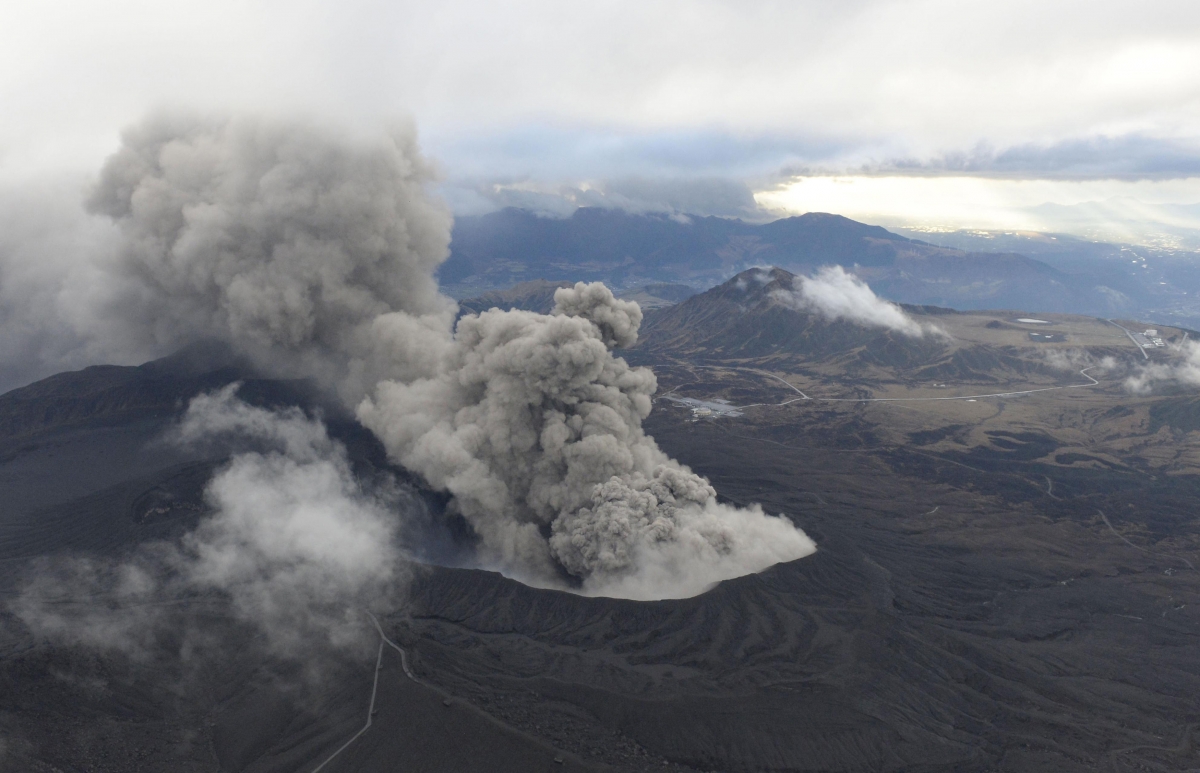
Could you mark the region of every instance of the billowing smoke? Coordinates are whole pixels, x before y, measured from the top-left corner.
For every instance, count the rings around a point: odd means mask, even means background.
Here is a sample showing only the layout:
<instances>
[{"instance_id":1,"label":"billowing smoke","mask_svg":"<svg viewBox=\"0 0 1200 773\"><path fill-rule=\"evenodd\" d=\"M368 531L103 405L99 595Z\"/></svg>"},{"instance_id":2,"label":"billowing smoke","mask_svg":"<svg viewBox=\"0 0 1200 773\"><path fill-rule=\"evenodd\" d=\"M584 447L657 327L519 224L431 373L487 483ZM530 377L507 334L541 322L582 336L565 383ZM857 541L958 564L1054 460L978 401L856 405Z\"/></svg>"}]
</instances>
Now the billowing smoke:
<instances>
[{"instance_id":1,"label":"billowing smoke","mask_svg":"<svg viewBox=\"0 0 1200 773\"><path fill-rule=\"evenodd\" d=\"M663 453L640 425L649 412L657 381L648 369L630 367L610 349L634 342L642 314L635 303L617 300L602 284L581 284L556 291L553 314L494 310L460 320L454 342L437 375L407 383L387 381L358 410L363 423L377 434L397 461L455 497L451 503L475 528L491 561L530 582L549 583L562 571L582 580L584 592L652 597L693 595L719 579L750 573L813 552L812 541L786 521L764 515L758 507L746 510L719 504L709 483Z\"/></svg>"},{"instance_id":2,"label":"billowing smoke","mask_svg":"<svg viewBox=\"0 0 1200 773\"><path fill-rule=\"evenodd\" d=\"M794 279L792 291L775 291L772 296L800 311L815 312L830 320L845 320L860 325L885 328L912 337L922 337L927 334L946 335L938 328L930 324L923 325L915 321L898 306L879 298L866 283L840 266L835 265L822 268L812 277L799 276Z\"/></svg>"},{"instance_id":3,"label":"billowing smoke","mask_svg":"<svg viewBox=\"0 0 1200 773\"><path fill-rule=\"evenodd\" d=\"M124 146L106 163L88 207L114 222L120 244L102 261L104 292L96 329L129 342L127 348L163 351L200 337L223 340L270 372L313 377L336 393L384 443L391 458L452 497L449 505L476 530L483 562L530 582L647 598L693 594L719 579L745 574L813 552L811 540L784 519L720 504L707 481L665 455L641 428L657 384L649 369L630 367L612 351L635 342L642 312L596 283L559 290L553 315L491 311L454 322L455 304L439 292L432 273L448 253L450 215L425 192L432 175L409 130L372 138L341 135L311 126L247 120L202 120L158 117L124 134ZM356 599L369 578L388 583L387 554L356 553L383 538L383 510L357 493L343 455L299 416L267 417L222 396L198 400L185 420L184 433L228 425L280 444L280 450L237 457L209 489L218 514L194 535L190 576L215 588L242 588L234 598L248 617L269 621L298 598ZM849 276L852 291L892 309ZM322 551L330 533L347 553ZM282 585L255 574L264 565ZM285 543L282 554L273 553L270 536Z\"/></svg>"},{"instance_id":4,"label":"billowing smoke","mask_svg":"<svg viewBox=\"0 0 1200 773\"><path fill-rule=\"evenodd\" d=\"M218 392L193 399L175 436L177 443L253 447L236 453L205 487L208 512L198 527L179 541L143 544L132 557L118 564L84 558L49 562L39 565L15 610L35 633L91 646L121 650L136 657L148 651L163 632L162 605L174 599L214 594L227 601L236 618L261 631L270 654L303 661L312 653L354 646L368 631L361 611L394 609L409 573L398 543L405 492L395 485L364 486L353 474L343 446L328 437L322 424L296 409L274 412L250 406L235 398L236 384ZM112 603L68 604L83 588Z\"/></svg>"},{"instance_id":5,"label":"billowing smoke","mask_svg":"<svg viewBox=\"0 0 1200 773\"><path fill-rule=\"evenodd\" d=\"M1152 363L1138 367L1124 382L1124 388L1135 394L1150 394L1156 385L1165 384L1180 384L1194 386L1200 385L1200 342L1186 340L1174 348L1177 359L1166 363Z\"/></svg>"},{"instance_id":6,"label":"billowing smoke","mask_svg":"<svg viewBox=\"0 0 1200 773\"><path fill-rule=\"evenodd\" d=\"M341 136L312 126L235 118L221 121L168 116L155 118L125 133L122 148L108 160L88 204L91 211L113 219L123 239L109 269L117 284L112 311L121 333L147 350L169 350L202 336L227 341L262 365L292 375L307 375L338 386L352 400L381 377L404 377L430 369L437 354L427 346L453 319L454 303L438 293L432 271L447 257L451 215L425 192L433 173L418 152L412 129L371 138Z\"/></svg>"}]
</instances>

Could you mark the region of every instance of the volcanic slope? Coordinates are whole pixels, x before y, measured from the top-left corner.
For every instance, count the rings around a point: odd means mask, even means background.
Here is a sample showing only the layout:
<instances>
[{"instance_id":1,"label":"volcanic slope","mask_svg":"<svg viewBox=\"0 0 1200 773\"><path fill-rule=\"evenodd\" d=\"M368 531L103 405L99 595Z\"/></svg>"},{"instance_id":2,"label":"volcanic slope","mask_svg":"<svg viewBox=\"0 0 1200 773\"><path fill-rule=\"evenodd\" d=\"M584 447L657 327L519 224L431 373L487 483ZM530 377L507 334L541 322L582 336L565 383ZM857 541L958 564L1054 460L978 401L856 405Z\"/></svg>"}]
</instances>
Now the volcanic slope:
<instances>
[{"instance_id":1,"label":"volcanic slope","mask_svg":"<svg viewBox=\"0 0 1200 773\"><path fill-rule=\"evenodd\" d=\"M922 335L916 336L883 327L827 317L814 310L805 310L781 296L793 295L799 277L777 267L770 269L751 269L714 288L668 308L647 312L637 344L628 356L637 362L680 362L785 371L797 382L812 385L815 395L892 397L947 396L947 392L929 392L957 385L996 386L1007 384L1039 387L1086 381L1077 371L1108 356L1133 365L1146 358L1162 363L1175 356L1169 345L1142 354L1121 326L1103 319L1063 314L1042 314L1036 318L1019 311L962 311L930 306L897 305ZM1189 332L1180 328L1161 328L1164 344L1179 343ZM1125 320L1123 324L1141 330L1147 326Z\"/></svg>"},{"instance_id":2,"label":"volcanic slope","mask_svg":"<svg viewBox=\"0 0 1200 773\"><path fill-rule=\"evenodd\" d=\"M177 541L209 514L205 485L228 458L228 448L181 448L165 440L191 397L238 381L242 400L268 409L295 406L322 417L331 435L346 447L356 474L365 480L385 469L404 483L404 472L390 468L376 439L307 382L266 380L220 347L199 346L139 367L102 366L59 375L0 396L0 476L5 497L0 537L0 771L290 771L314 769L362 726L372 691L375 645L345 655L321 652L319 663L301 663L272 656L258 632L239 620L222 594L194 594L126 603L105 584L142 544ZM589 765L534 734L525 733L404 674L397 651L383 651L371 732L321 770L391 770L396 759L417 770L473 771L588 770ZM131 638L114 635L104 646L72 643L79 635L35 637L21 620L32 609L81 626L140 629ZM442 523L423 522L409 512L406 524L413 551L453 550L453 536ZM64 574L64 561L81 561L88 574ZM436 515L439 498L430 494L429 509ZM38 577L62 582L29 586Z\"/></svg>"},{"instance_id":3,"label":"volcanic slope","mask_svg":"<svg viewBox=\"0 0 1200 773\"><path fill-rule=\"evenodd\" d=\"M943 342L909 341L865 328L840 332L850 352L807 347L835 322L742 302L767 345L737 342L734 295L723 311L691 326L661 322L697 310L703 295L651 316L644 342L625 356L654 364L662 386L647 426L663 448L711 479L723 498L786 514L818 542L818 553L679 601L634 602L539 590L481 570L432 566L415 574L406 604L380 620L389 637L406 649L417 683L404 676L398 653L385 646L373 724L324 771L560 769L642 771L986 771L1185 770L1195 768L1200 686L1200 524L1192 507L1200 490L1195 397L1188 391L1133 397L1098 373L1098 385L1017 395L1021 378L1056 387L1086 382L1075 369L1039 371L1031 365L1049 360L1027 331L1046 329L1019 313L955 314L908 309L915 319L932 320L952 335ZM138 658L34 637L9 610L0 622L0 763L21 770L312 770L364 726L379 643L322 664L327 678L308 683L293 665L270 658L217 595L171 599L162 632ZM130 369L88 369L1 396L4 493L27 505L6 512L0 531L3 594L11 602L39 560L64 552L118 558L147 538L174 539L204 516L203 483L221 456L164 456L156 442L192 393L241 379L269 405L321 403L304 385L257 378L232 363L156 364ZM1122 330L1102 321L1038 314L1082 350L1142 359ZM913 376L984 345L1030 365L989 371L983 357L964 373L979 384ZM387 466L371 437L329 412L330 433L346 442L361 476ZM698 417L666 395L724 399L745 406L740 416ZM54 598L59 610L97 602L97 598ZM125 449L120 465L104 461L108 448ZM905 396L914 402L869 402L879 395ZM843 402L795 399L806 395L853 398ZM894 361L877 353L912 346ZM45 493L57 478L68 490Z\"/></svg>"}]
</instances>

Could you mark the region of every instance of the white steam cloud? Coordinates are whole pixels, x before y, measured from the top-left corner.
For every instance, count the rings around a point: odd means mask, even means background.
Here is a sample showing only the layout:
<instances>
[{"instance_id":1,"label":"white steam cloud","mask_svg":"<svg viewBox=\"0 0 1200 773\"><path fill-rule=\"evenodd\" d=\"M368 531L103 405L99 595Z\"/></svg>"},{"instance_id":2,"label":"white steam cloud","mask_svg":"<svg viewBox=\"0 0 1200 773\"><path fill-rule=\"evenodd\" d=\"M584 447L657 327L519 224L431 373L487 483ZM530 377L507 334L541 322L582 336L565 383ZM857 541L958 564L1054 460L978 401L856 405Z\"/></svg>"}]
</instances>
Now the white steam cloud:
<instances>
[{"instance_id":1,"label":"white steam cloud","mask_svg":"<svg viewBox=\"0 0 1200 773\"><path fill-rule=\"evenodd\" d=\"M1119 367L1115 358L1111 356L1105 356L1097 358L1085 350L1074 348L1069 349L1045 349L1042 354L1047 365L1057 370L1077 372L1085 368L1094 373L1101 373L1114 371Z\"/></svg>"},{"instance_id":2,"label":"white steam cloud","mask_svg":"<svg viewBox=\"0 0 1200 773\"><path fill-rule=\"evenodd\" d=\"M1174 361L1166 363L1153 363L1139 367L1124 382L1124 388L1135 394L1150 394L1157 384L1180 384L1200 387L1200 342L1186 340L1174 348L1177 357Z\"/></svg>"},{"instance_id":3,"label":"white steam cloud","mask_svg":"<svg viewBox=\"0 0 1200 773\"><path fill-rule=\"evenodd\" d=\"M256 445L257 450L238 452L210 481L204 493L210 513L180 542L143 544L131 559L116 565L90 559L75 559L40 565L17 603L16 612L36 634L96 647L118 649L136 657L150 651L152 642L163 633L162 605L172 599L214 592L229 600L234 616L262 632L269 653L306 662L307 654L357 645L366 631L361 611L395 609L409 572L398 545L405 493L395 485L365 488L353 475L343 447L328 437L322 424L306 417L297 408L277 413L249 406L235 398L236 384L192 400L175 438L182 443L227 442ZM109 603L68 604L82 588L97 592Z\"/></svg>"},{"instance_id":4,"label":"white steam cloud","mask_svg":"<svg viewBox=\"0 0 1200 773\"><path fill-rule=\"evenodd\" d=\"M779 290L772 292L774 298L798 310L818 313L830 320L844 320L860 325L884 328L912 337L922 337L927 334L946 335L936 326L917 323L897 305L879 298L866 283L839 265L822 267L813 277L796 276L791 292Z\"/></svg>"},{"instance_id":5,"label":"white steam cloud","mask_svg":"<svg viewBox=\"0 0 1200 773\"><path fill-rule=\"evenodd\" d=\"M450 217L425 191L433 175L408 130L377 137L349 137L311 126L239 119L207 120L155 118L125 133L123 147L106 163L88 206L114 223L119 244L95 262L98 278L94 329L132 351L162 352L199 337L222 339L270 372L313 377L334 391L384 443L391 458L451 495L450 505L478 534L483 561L529 582L642 598L691 595L721 579L748 573L813 552L813 542L786 520L718 503L710 483L663 453L641 427L657 384L649 369L630 367L611 350L635 343L642 314L636 304L616 300L600 283L559 290L553 315L492 311L462 318L454 330L455 303L439 293L432 273L448 253ZM384 513L356 490L343 455L306 419L257 413L224 394L195 402L182 431L208 433L227 425L278 444L281 451L238 457L209 490L219 516L202 527L191 544L193 581L246 589L235 598L247 616L272 621L300 595L320 602L356 598L371 581L388 582L390 554L372 554L369 546L387 544ZM843 312L867 298L903 322L904 315L838 268L813 287L842 286ZM257 566L282 582L262 581ZM837 304L821 293L823 309ZM285 544L277 555L271 537Z\"/></svg>"},{"instance_id":6,"label":"white steam cloud","mask_svg":"<svg viewBox=\"0 0 1200 773\"><path fill-rule=\"evenodd\" d=\"M237 385L192 400L179 431L185 443L232 435L266 445L265 451L239 453L209 484L205 496L215 512L184 540L186 576L193 587L227 591L239 616L269 632L273 650L289 655L310 648L314 637L324 637L333 647L345 644L361 633L361 609L392 609L401 583L406 579L406 566L397 547L402 510L397 489L366 490L353 475L344 447L328 438L322 423L306 418L298 408L276 413L246 405L235 398Z\"/></svg>"}]
</instances>

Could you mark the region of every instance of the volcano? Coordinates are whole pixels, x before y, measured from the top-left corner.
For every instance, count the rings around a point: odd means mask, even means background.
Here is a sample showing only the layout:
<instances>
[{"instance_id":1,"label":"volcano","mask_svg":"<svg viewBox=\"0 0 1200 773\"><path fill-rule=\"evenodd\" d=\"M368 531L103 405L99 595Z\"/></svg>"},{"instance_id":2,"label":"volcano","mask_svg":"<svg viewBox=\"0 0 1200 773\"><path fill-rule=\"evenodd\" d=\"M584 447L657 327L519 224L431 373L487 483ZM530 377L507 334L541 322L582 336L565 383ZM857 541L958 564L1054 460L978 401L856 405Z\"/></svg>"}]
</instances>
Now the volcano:
<instances>
[{"instance_id":1,"label":"volcano","mask_svg":"<svg viewBox=\"0 0 1200 773\"><path fill-rule=\"evenodd\" d=\"M319 662L315 679L270 655L218 594L169 599L158 631L137 654L34 637L18 612L30 576L64 555L116 562L147 541L178 539L206 517L205 485L226 456L186 452L161 442L192 396L238 381L249 403L319 413L362 477L393 468L375 439L308 382L270 379L217 349L199 347L138 367L98 367L54 377L0 396L0 470L5 502L0 528L0 582L6 600L0 633L0 761L11 770L384 771L672 770L677 771L1065 771L1137 764L1160 770L1192 768L1200 597L1189 546L1199 539L1186 506L1197 494L1196 471L1186 465L1168 478L1116 447L1080 449L1079 432L1138 436L1137 415L1157 416L1161 444L1186 442L1191 412L1176 410L1181 398L1127 399L1101 389L1045 399L1053 417L1074 406L1074 424L1039 419L1018 399L964 403L918 431L911 416L860 403L749 409L743 417L695 422L661 399L646 425L666 450L709 477L727 502L757 502L794 519L819 543L817 554L721 584L691 599L638 602L532 588L492 572L455 565L452 549L416 571L402 606L379 618L380 638L363 649ZM796 363L829 370L869 355L899 370L927 368L970 346L918 340L799 315L769 302L770 283L791 280L775 271L749 296L733 282L653 314L634 356L659 363L661 390L680 385L679 363ZM470 543L462 524L439 519L439 497L426 492L434 532L450 546ZM67 595L41 601L62 610L117 602ZM766 403L777 383L751 380L739 388ZM907 309L946 322L950 311ZM1000 407L1012 423L983 421Z\"/></svg>"}]
</instances>

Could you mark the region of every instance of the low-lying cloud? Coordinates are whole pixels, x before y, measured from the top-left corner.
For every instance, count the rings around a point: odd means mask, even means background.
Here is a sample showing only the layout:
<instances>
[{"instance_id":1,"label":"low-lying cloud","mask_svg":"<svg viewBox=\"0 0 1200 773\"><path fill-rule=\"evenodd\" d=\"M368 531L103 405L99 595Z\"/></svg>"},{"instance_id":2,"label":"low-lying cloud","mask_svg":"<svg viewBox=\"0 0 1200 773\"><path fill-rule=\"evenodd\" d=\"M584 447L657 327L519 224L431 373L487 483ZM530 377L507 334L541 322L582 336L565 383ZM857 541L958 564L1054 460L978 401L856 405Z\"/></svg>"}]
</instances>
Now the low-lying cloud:
<instances>
[{"instance_id":1,"label":"low-lying cloud","mask_svg":"<svg viewBox=\"0 0 1200 773\"><path fill-rule=\"evenodd\" d=\"M1115 371L1119 366L1116 359L1111 356L1095 357L1085 350L1071 348L1073 349L1047 349L1042 352L1047 365L1057 370L1076 372L1084 369L1094 373L1105 373Z\"/></svg>"},{"instance_id":2,"label":"low-lying cloud","mask_svg":"<svg viewBox=\"0 0 1200 773\"><path fill-rule=\"evenodd\" d=\"M1125 389L1135 394L1149 394L1157 387L1175 384L1194 386L1200 386L1200 342L1186 340L1177 346L1173 347L1174 361L1162 363L1156 362L1139 366L1123 383Z\"/></svg>"},{"instance_id":3,"label":"low-lying cloud","mask_svg":"<svg viewBox=\"0 0 1200 773\"><path fill-rule=\"evenodd\" d=\"M329 438L323 425L294 408L277 413L250 406L236 399L236 385L192 400L178 434L186 442L231 436L265 446L265 450L237 453L207 486L206 499L214 513L183 540L182 562L189 585L228 593L238 617L267 631L273 649L286 655L311 648L314 637L341 647L361 635L362 611L394 609L408 569L397 546L404 513L394 488L377 486L367 490L352 472L344 446Z\"/></svg>"},{"instance_id":4,"label":"low-lying cloud","mask_svg":"<svg viewBox=\"0 0 1200 773\"><path fill-rule=\"evenodd\" d=\"M865 326L889 329L917 339L928 334L946 335L934 325L918 323L895 304L879 298L866 283L840 266L835 265L821 268L813 277L798 276L794 279L792 291L775 290L772 295L775 299L798 310L816 313L830 320L843 320Z\"/></svg>"},{"instance_id":5,"label":"low-lying cloud","mask_svg":"<svg viewBox=\"0 0 1200 773\"><path fill-rule=\"evenodd\" d=\"M176 599L213 597L226 601L235 618L259 631L270 655L308 663L312 653L346 650L360 643L369 632L362 610L393 610L399 604L410 567L398 545L406 501L399 486L378 484L367 487L353 475L344 447L329 438L322 424L294 408L277 412L249 406L236 398L237 384L215 393L200 396L191 401L174 438L177 443L253 447L234 454L209 482L203 494L207 513L196 528L177 541L143 544L130 559L116 563L89 557L38 563L14 610L35 634L84 645L119 650L135 657L145 656L164 633L163 606ZM81 592L105 603L77 603Z\"/></svg>"}]
</instances>

